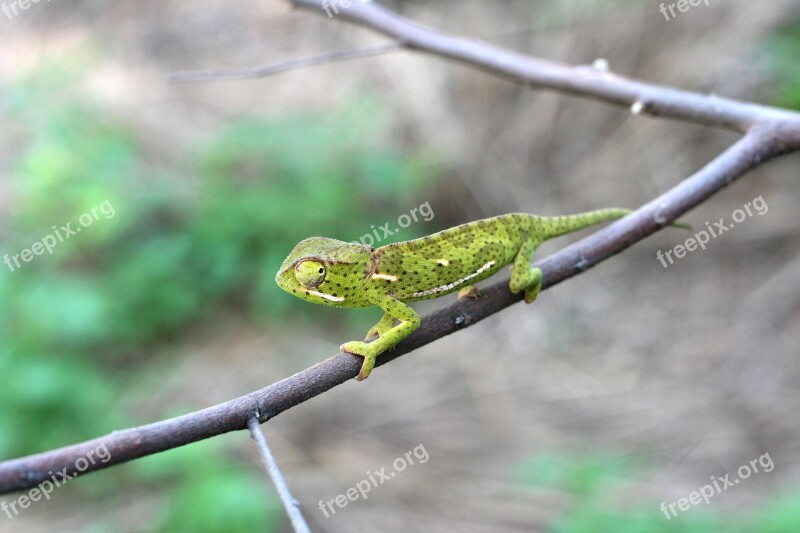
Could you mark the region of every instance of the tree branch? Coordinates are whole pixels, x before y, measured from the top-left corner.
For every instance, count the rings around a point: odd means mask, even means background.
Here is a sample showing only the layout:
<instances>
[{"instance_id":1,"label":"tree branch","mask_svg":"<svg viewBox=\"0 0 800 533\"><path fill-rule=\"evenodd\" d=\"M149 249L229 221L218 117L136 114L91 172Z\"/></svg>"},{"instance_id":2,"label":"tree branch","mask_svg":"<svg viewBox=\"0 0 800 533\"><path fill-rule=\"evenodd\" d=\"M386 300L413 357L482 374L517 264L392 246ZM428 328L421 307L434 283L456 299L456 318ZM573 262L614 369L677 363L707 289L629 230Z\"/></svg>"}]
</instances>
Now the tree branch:
<instances>
[{"instance_id":1,"label":"tree branch","mask_svg":"<svg viewBox=\"0 0 800 533\"><path fill-rule=\"evenodd\" d=\"M407 21L374 4L354 4L338 16L394 37L405 46L457 60L526 84L590 97L625 106L640 101L648 113L743 131L747 134L696 173L631 214L537 263L543 272L543 290L586 270L653 233L756 167L776 156L800 149L800 114L774 108L682 91L631 80L585 67L570 67L529 57L489 45L444 35ZM340 353L294 375L245 396L187 415L113 433L82 443L0 463L0 494L32 487L47 479L52 471L78 475L75 461L104 445L111 457L107 462L93 462L84 472L100 469L232 431L246 429L251 413L258 412L261 423L356 376L363 361L358 356ZM444 336L472 325L520 300L522 296L509 293L507 279L482 290L483 298L460 300L425 317L419 329L377 360L379 366ZM294 5L319 11L319 4L310 0L294 0Z\"/></svg>"},{"instance_id":2,"label":"tree branch","mask_svg":"<svg viewBox=\"0 0 800 533\"><path fill-rule=\"evenodd\" d=\"M281 501L290 519L293 529L297 533L310 533L310 530L304 517L297 501L292 495L283 475L269 447L261 427L258 414L255 411L248 419L248 427L251 433L251 437L255 440L268 474L272 480Z\"/></svg>"},{"instance_id":3,"label":"tree branch","mask_svg":"<svg viewBox=\"0 0 800 533\"><path fill-rule=\"evenodd\" d=\"M375 31L394 39L403 47L458 61L527 86L553 90L564 93L587 97L630 108L638 102L642 113L682 120L744 132L755 123L769 121L793 123L796 128L800 120L800 113L778 108L737 101L712 95L706 95L638 81L588 66L572 66L537 58L480 41L447 35L409 20L371 1L367 2L353 1L349 8L341 8L335 18L348 21ZM320 14L325 14L318 0L289 0L292 5Z\"/></svg>"}]
</instances>

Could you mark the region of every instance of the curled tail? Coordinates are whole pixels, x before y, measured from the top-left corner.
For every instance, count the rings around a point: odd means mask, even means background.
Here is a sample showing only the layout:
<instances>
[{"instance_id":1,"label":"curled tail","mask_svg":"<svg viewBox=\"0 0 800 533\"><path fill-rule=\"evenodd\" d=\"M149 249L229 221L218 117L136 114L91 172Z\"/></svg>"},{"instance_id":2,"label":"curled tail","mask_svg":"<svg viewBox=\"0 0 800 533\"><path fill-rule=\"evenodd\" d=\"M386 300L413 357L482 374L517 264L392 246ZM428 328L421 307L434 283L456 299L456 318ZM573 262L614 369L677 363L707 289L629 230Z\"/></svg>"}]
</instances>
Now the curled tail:
<instances>
[{"instance_id":1,"label":"curled tail","mask_svg":"<svg viewBox=\"0 0 800 533\"><path fill-rule=\"evenodd\" d=\"M628 214L633 210L622 208L606 208L578 214L562 216L548 217L542 217L541 221L546 222L547 232L546 238L551 238L556 237L579 230L592 225L621 218Z\"/></svg>"}]
</instances>

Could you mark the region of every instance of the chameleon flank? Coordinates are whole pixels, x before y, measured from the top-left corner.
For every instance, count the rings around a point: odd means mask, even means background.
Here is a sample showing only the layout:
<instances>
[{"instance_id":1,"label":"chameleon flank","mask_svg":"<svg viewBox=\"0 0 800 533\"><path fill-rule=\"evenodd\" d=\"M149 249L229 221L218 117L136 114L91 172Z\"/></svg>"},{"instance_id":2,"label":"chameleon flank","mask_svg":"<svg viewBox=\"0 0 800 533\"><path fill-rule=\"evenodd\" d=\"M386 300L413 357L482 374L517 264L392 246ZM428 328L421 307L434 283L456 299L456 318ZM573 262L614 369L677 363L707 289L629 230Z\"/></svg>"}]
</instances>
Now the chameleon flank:
<instances>
[{"instance_id":1,"label":"chameleon flank","mask_svg":"<svg viewBox=\"0 0 800 533\"><path fill-rule=\"evenodd\" d=\"M369 246L320 237L312 237L301 241L284 261L275 279L282 289L310 302L337 307L381 307L385 312L380 321L368 331L365 341L377 336L373 342L352 341L341 345L340 350L365 357L357 380L367 379L374 366L377 356L396 345L420 325L420 317L406 302L436 298L458 290L467 293L473 284L489 277L507 265L513 265L509 289L514 293L523 292L527 304L534 301L541 287L542 271L530 265L531 255L543 241L599 223L620 218L631 212L627 209L609 208L576 215L544 217L521 213L508 214L464 224L423 238L391 244L375 249Z\"/></svg>"}]
</instances>

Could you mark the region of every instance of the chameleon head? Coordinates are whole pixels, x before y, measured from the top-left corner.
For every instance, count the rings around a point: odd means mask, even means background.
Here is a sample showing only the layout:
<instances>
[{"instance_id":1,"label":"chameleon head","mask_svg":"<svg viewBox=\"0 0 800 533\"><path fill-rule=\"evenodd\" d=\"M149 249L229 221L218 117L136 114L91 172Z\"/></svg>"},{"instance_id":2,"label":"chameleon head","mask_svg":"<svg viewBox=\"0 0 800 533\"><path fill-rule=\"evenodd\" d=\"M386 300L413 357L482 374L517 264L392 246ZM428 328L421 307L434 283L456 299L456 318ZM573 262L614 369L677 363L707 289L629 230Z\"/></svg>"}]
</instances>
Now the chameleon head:
<instances>
[{"instance_id":1,"label":"chameleon head","mask_svg":"<svg viewBox=\"0 0 800 533\"><path fill-rule=\"evenodd\" d=\"M341 307L359 307L372 305L365 298L363 288L365 278L371 268L373 247L321 237L312 237L299 242L284 261L276 276L276 282L282 289L300 298L313 303Z\"/></svg>"}]
</instances>

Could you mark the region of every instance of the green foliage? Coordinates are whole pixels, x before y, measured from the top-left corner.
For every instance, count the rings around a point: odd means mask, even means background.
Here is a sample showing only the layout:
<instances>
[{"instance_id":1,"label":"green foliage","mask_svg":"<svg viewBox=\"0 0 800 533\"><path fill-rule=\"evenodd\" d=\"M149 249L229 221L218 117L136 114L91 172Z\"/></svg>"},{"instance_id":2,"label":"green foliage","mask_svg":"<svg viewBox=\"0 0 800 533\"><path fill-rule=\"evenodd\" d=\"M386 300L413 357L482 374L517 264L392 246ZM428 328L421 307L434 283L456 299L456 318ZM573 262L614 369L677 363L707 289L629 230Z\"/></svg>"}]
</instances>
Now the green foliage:
<instances>
[{"instance_id":1,"label":"green foliage","mask_svg":"<svg viewBox=\"0 0 800 533\"><path fill-rule=\"evenodd\" d=\"M761 533L772 533L795 532L800 531L800 492L795 492L782 495L771 501L759 511L755 513L753 517L741 526L742 531L758 531Z\"/></svg>"},{"instance_id":2,"label":"green foliage","mask_svg":"<svg viewBox=\"0 0 800 533\"><path fill-rule=\"evenodd\" d=\"M552 488L582 496L589 495L610 484L617 483L628 476L631 469L630 460L622 456L611 454L607 455L573 456L557 453L539 455L530 458L524 462L519 472L520 481L524 484Z\"/></svg>"},{"instance_id":3,"label":"green foliage","mask_svg":"<svg viewBox=\"0 0 800 533\"><path fill-rule=\"evenodd\" d=\"M766 39L764 46L766 64L773 81L771 100L777 105L800 110L800 21L795 21L780 29Z\"/></svg>"},{"instance_id":4,"label":"green foliage","mask_svg":"<svg viewBox=\"0 0 800 533\"><path fill-rule=\"evenodd\" d=\"M139 460L130 467L140 474L143 484L157 490L159 485L170 486L176 485L178 489L165 495L166 501L160 515L156 517L152 529L172 532L237 531L278 531L287 520L285 513L273 489L267 483L263 471L239 464L232 458L223 456L221 441L226 440L229 445L235 441L224 437L219 439L206 441Z\"/></svg>"},{"instance_id":5,"label":"green foliage","mask_svg":"<svg viewBox=\"0 0 800 533\"><path fill-rule=\"evenodd\" d=\"M785 494L769 502L761 509L750 510L743 516L730 516L717 512L705 505L682 512L668 520L660 509L660 502L632 499L631 489L625 487L625 483L636 476L644 467L632 458L617 454L590 453L584 454L577 453L569 454L556 452L533 456L523 461L516 470L516 479L520 485L537 490L552 489L565 496L566 502L562 513L551 525L549 530L558 533L632 532L637 533L703 533L713 531L737 532L760 531L771 533L786 533L800 531L800 494Z\"/></svg>"}]
</instances>

